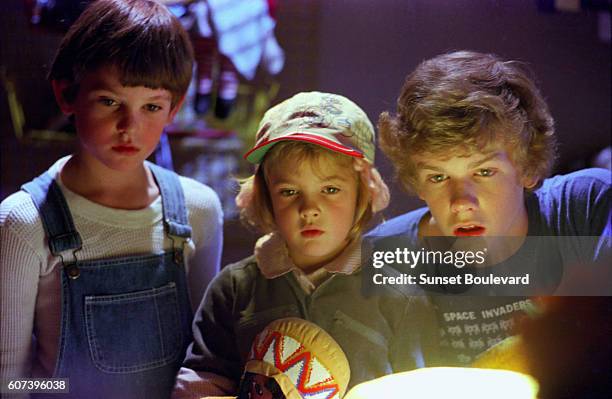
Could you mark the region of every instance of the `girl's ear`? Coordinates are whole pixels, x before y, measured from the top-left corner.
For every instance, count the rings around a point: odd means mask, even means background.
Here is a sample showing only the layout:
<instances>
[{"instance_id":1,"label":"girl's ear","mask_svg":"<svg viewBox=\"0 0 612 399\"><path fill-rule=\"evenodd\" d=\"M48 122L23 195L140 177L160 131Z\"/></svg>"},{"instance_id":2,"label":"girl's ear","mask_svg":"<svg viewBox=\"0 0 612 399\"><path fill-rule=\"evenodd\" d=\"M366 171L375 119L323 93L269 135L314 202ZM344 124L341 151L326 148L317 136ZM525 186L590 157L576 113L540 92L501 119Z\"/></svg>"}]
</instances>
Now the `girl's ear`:
<instances>
[{"instance_id":1,"label":"girl's ear","mask_svg":"<svg viewBox=\"0 0 612 399\"><path fill-rule=\"evenodd\" d=\"M73 106L72 102L66 98L65 93L69 86L70 86L70 82L66 80L52 80L51 82L55 98L62 112L66 115L70 115L74 113Z\"/></svg>"}]
</instances>

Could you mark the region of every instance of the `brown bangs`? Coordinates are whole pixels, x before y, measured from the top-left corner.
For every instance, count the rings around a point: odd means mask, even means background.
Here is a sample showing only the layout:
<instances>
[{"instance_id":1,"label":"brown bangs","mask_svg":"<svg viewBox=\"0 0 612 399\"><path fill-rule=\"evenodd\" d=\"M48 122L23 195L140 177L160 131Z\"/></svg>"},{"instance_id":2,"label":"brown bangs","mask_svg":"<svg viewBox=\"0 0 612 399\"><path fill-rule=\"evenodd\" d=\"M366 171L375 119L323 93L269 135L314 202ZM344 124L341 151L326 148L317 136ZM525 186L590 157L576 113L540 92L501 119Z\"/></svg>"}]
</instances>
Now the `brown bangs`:
<instances>
[{"instance_id":1,"label":"brown bangs","mask_svg":"<svg viewBox=\"0 0 612 399\"><path fill-rule=\"evenodd\" d=\"M171 92L173 105L177 103L186 91L191 79L193 60L193 51L188 36L177 19L163 6L153 1L145 0L134 1L98 0L85 10L66 35L60 46L49 75L50 79L67 80L77 85L84 74L105 66L115 67L119 72L121 83L127 86L143 86L155 89L162 88Z\"/></svg>"}]
</instances>

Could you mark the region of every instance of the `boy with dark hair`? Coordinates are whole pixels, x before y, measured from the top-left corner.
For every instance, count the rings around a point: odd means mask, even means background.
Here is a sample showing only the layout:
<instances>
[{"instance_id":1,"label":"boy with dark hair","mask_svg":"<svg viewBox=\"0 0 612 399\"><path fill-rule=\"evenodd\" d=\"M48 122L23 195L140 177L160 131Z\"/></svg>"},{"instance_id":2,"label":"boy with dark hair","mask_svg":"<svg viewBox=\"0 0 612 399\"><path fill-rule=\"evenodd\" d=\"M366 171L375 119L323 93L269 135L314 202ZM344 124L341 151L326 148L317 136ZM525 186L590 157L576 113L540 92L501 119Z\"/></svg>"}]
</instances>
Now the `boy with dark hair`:
<instances>
[{"instance_id":1,"label":"boy with dark hair","mask_svg":"<svg viewBox=\"0 0 612 399\"><path fill-rule=\"evenodd\" d=\"M65 398L168 398L180 364L191 339L192 304L197 304L206 286L219 269L222 237L222 213L217 195L206 186L147 162L158 142L164 126L171 121L181 105L191 77L193 58L189 39L178 20L163 6L150 0L101 0L91 3L64 37L49 75L60 109L74 120L78 138L75 154L56 161L46 172L3 201L0 207L0 280L1 284L0 379L68 377L69 391Z\"/></svg>"},{"instance_id":2,"label":"boy with dark hair","mask_svg":"<svg viewBox=\"0 0 612 399\"><path fill-rule=\"evenodd\" d=\"M396 115L381 114L379 124L382 149L392 161L402 183L426 202L427 206L389 220L368 235L378 240L398 235L413 248L422 248L436 236L453 237L450 242L478 241L488 246L487 263L480 271L493 272L511 264L520 264L523 269L535 273L549 263L555 270L568 263L599 262L610 253L610 172L602 169L590 169L548 179L556 153L553 119L544 100L533 82L519 63L502 60L495 55L464 51L441 55L423 62L407 78L399 97ZM526 297L506 297L493 295L515 295L513 290L499 290L490 297L431 296L439 314L441 350L450 355L445 364L469 364L480 353L512 333L515 316L533 305ZM529 236L563 236L545 253L530 241Z\"/></svg>"}]
</instances>

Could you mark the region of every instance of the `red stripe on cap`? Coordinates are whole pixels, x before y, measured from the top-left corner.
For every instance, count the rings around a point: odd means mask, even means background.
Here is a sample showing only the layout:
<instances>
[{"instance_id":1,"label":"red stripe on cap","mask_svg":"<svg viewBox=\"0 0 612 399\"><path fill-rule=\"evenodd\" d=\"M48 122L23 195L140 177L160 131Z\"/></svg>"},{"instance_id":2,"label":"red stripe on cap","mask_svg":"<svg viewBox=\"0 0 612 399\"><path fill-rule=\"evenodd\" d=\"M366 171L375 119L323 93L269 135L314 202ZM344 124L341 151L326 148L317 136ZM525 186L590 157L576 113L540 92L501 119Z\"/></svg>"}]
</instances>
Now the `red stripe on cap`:
<instances>
[{"instance_id":1,"label":"red stripe on cap","mask_svg":"<svg viewBox=\"0 0 612 399\"><path fill-rule=\"evenodd\" d=\"M253 152L265 146L281 141L303 141L322 146L336 152L339 152L351 156L359 158L364 158L364 155L360 152L350 147L343 145L331 140L319 136L301 133L296 133L291 135L285 136L267 141L256 146L246 153L243 158L246 159Z\"/></svg>"}]
</instances>

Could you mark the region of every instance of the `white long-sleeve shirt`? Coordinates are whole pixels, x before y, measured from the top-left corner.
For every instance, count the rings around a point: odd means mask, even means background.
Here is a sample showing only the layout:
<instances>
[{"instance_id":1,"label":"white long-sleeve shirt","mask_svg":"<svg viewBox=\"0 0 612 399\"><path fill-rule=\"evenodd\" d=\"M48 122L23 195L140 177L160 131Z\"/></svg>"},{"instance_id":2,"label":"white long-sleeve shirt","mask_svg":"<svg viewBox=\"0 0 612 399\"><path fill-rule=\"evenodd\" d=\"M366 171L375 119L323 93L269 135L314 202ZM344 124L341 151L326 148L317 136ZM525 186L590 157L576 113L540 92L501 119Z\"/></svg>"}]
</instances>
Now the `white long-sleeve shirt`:
<instances>
[{"instance_id":1,"label":"white long-sleeve shirt","mask_svg":"<svg viewBox=\"0 0 612 399\"><path fill-rule=\"evenodd\" d=\"M61 261L50 253L40 216L29 194L21 191L6 198L0 205L0 378L23 377L51 377L54 370L58 351L61 311ZM83 247L76 256L81 261L130 255L159 253L172 248L172 242L165 234L163 223L161 196L147 207L139 210L124 210L109 208L95 203L69 190L62 184L58 174L68 157L56 161L49 171L59 184L72 214L75 227L82 237ZM207 285L219 270L222 245L222 209L216 193L209 187L189 178L179 177L183 188L188 219L192 229L192 238L185 247L187 279L193 308L196 309Z\"/></svg>"}]
</instances>

